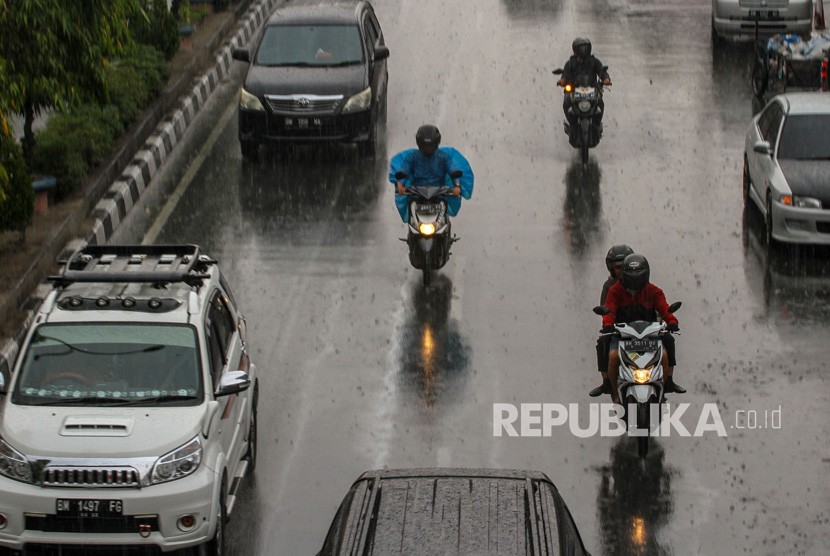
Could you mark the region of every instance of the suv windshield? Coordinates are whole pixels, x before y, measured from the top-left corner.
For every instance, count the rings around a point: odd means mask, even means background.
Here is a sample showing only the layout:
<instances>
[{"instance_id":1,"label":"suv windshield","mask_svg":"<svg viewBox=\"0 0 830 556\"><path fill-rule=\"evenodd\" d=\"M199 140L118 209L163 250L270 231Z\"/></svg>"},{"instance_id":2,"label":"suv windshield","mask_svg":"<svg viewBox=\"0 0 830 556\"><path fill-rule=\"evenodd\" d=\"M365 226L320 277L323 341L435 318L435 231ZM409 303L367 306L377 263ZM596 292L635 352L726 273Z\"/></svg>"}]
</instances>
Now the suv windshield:
<instances>
[{"instance_id":1,"label":"suv windshield","mask_svg":"<svg viewBox=\"0 0 830 556\"><path fill-rule=\"evenodd\" d=\"M362 44L358 27L353 25L333 25L311 26L304 25L290 26L276 26L268 26L264 33L256 54L254 64L268 66L330 66L362 63L363 58Z\"/></svg>"},{"instance_id":2,"label":"suv windshield","mask_svg":"<svg viewBox=\"0 0 830 556\"><path fill-rule=\"evenodd\" d=\"M786 119L780 139L778 151L778 159L793 159L830 160L830 142L827 137L828 129L830 129L830 114L816 114L812 115L804 115L792 116Z\"/></svg>"},{"instance_id":3,"label":"suv windshield","mask_svg":"<svg viewBox=\"0 0 830 556\"><path fill-rule=\"evenodd\" d=\"M198 405L203 400L203 392L195 329L188 325L101 323L77 324L45 324L38 327L28 344L12 399L13 403L24 405L78 405L83 406L164 404L169 405Z\"/></svg>"}]
</instances>

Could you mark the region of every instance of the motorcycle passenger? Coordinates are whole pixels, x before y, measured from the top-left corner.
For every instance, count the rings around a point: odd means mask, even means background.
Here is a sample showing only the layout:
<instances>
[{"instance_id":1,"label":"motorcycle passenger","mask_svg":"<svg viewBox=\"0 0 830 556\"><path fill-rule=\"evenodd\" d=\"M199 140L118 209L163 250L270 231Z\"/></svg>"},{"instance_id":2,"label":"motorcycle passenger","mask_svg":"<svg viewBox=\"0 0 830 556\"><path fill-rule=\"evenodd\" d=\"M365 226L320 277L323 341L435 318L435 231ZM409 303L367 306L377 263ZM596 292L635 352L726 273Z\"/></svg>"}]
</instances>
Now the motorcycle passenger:
<instances>
[{"instance_id":1,"label":"motorcycle passenger","mask_svg":"<svg viewBox=\"0 0 830 556\"><path fill-rule=\"evenodd\" d=\"M627 245L621 244L612 246L609 250L605 258L606 266L609 272L609 276L603 285L601 294L600 305L605 305L607 296L609 290L620 278L622 274L622 263L626 256L634 253L633 249ZM597 340L596 346L597 356L597 367L602 377L602 384L589 392L590 397L595 397L605 394L612 394L610 382L608 378L608 372L609 350L612 336L606 335L601 335Z\"/></svg>"},{"instance_id":2,"label":"motorcycle passenger","mask_svg":"<svg viewBox=\"0 0 830 556\"><path fill-rule=\"evenodd\" d=\"M605 305L609 309L609 313L603 316L603 333L613 332L615 323L629 323L636 320L655 321L657 314L665 321L669 332L677 332L679 327L677 318L670 312L664 293L660 288L649 282L650 270L647 258L638 254L630 254L624 259L621 279L609 289ZM686 393L685 389L673 381L673 369L676 364L673 337L666 333L662 338L664 346L662 357L662 364L664 371L664 392ZM611 385L613 402L620 403L617 383L620 361L618 349L619 337L612 337L609 358L608 375Z\"/></svg>"},{"instance_id":3,"label":"motorcycle passenger","mask_svg":"<svg viewBox=\"0 0 830 556\"><path fill-rule=\"evenodd\" d=\"M604 86L612 85L609 74L600 60L591 54L592 46L590 39L583 37L577 37L572 44L573 54L564 66L562 75L556 85L563 87L569 83L575 86L587 86L596 87L600 80ZM576 114L570 110L572 103L570 94L564 94L563 108L567 121L567 132L577 124ZM604 101L601 95L598 99L598 111L594 121L598 130L602 131L602 120L604 113Z\"/></svg>"},{"instance_id":4,"label":"motorcycle passenger","mask_svg":"<svg viewBox=\"0 0 830 556\"><path fill-rule=\"evenodd\" d=\"M423 125L417 130L416 137L417 149L407 149L393 156L390 162L389 181L396 186L396 205L403 221L409 222L409 205L406 186L453 185L452 191L447 194L446 202L448 216L455 216L460 209L461 198L470 199L473 191L474 176L468 160L458 151L450 147L440 147L441 133L435 125ZM451 182L449 175L455 171L462 171L461 177ZM406 178L399 180L395 176L400 172L406 174Z\"/></svg>"}]
</instances>

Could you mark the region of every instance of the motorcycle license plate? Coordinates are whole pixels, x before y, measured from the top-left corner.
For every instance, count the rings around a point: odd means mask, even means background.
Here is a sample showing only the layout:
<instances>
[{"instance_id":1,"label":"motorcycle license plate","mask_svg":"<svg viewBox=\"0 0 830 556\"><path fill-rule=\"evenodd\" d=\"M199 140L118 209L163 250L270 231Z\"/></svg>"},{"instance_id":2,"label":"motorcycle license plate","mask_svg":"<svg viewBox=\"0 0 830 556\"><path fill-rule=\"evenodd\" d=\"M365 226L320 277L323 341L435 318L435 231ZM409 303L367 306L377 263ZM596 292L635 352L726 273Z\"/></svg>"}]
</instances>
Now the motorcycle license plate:
<instances>
[{"instance_id":1,"label":"motorcycle license plate","mask_svg":"<svg viewBox=\"0 0 830 556\"><path fill-rule=\"evenodd\" d=\"M56 500L56 516L61 517L88 518L109 518L122 516L122 500L106 499L65 499L61 498Z\"/></svg>"},{"instance_id":2,"label":"motorcycle license plate","mask_svg":"<svg viewBox=\"0 0 830 556\"><path fill-rule=\"evenodd\" d=\"M653 339L637 339L633 340L625 340L625 349L628 351L638 351L636 352L657 351L658 344L657 340Z\"/></svg>"}]
</instances>

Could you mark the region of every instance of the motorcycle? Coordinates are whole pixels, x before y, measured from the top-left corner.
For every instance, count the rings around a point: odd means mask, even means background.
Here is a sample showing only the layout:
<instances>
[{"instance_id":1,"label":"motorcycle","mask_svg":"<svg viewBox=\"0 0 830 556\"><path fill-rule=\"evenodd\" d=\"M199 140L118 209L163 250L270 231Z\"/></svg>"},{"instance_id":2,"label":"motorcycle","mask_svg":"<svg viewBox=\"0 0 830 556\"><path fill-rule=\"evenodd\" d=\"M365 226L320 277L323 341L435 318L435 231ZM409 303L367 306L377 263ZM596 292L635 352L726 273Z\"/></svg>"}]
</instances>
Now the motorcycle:
<instances>
[{"instance_id":1,"label":"motorcycle","mask_svg":"<svg viewBox=\"0 0 830 556\"><path fill-rule=\"evenodd\" d=\"M450 193L453 188L445 185L409 186L405 190L412 198L409 204L408 236L400 240L407 242L409 250L409 259L413 267L422 271L424 287L430 287L434 271L443 267L450 258L450 246L461 238L451 236L451 225L444 196ZM450 178L454 181L462 176L461 170L450 173ZM401 171L394 175L400 182L408 177Z\"/></svg>"},{"instance_id":2,"label":"motorcycle","mask_svg":"<svg viewBox=\"0 0 830 556\"><path fill-rule=\"evenodd\" d=\"M638 320L629 323L615 324L616 330L607 334L620 337L618 349L620 363L617 384L618 394L626 409L626 421L630 431L633 419L637 429L648 433L638 437L638 454L643 458L648 452L652 406L659 422L654 425L659 426L660 406L665 400L662 359L664 347L662 341L662 336L670 333L665 322L661 320L653 322ZM608 313L607 306L594 307L594 313L601 316ZM674 314L680 307L682 302L675 302L669 306L669 312ZM632 415L628 410L630 404L636 404L636 413Z\"/></svg>"},{"instance_id":3,"label":"motorcycle","mask_svg":"<svg viewBox=\"0 0 830 556\"><path fill-rule=\"evenodd\" d=\"M583 165L588 163L588 150L597 146L602 135L602 131L598 123L595 123L595 117L602 112L599 103L603 93L603 84L598 81L592 86L579 86L569 82L564 85L565 94L570 95L571 100L569 113L575 115L576 125L572 126L566 122L565 130L568 135L571 146L580 150L580 155ZM560 67L551 72L556 75L560 75L564 72ZM603 72L607 71L608 66L603 66Z\"/></svg>"}]
</instances>

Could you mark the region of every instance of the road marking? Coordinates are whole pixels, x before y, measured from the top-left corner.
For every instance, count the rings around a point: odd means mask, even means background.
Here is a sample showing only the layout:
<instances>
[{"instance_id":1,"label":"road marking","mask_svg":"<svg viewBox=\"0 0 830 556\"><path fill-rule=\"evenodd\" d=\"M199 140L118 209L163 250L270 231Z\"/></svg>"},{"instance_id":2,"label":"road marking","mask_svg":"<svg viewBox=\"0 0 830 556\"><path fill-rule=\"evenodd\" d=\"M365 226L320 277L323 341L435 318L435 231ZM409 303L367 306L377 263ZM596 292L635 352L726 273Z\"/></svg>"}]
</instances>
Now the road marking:
<instances>
[{"instance_id":1,"label":"road marking","mask_svg":"<svg viewBox=\"0 0 830 556\"><path fill-rule=\"evenodd\" d=\"M234 114L237 108L236 103L231 102L204 144L166 204L142 240L143 245L153 244L156 240L167 221L170 217L199 170L230 119Z\"/></svg>"}]
</instances>

